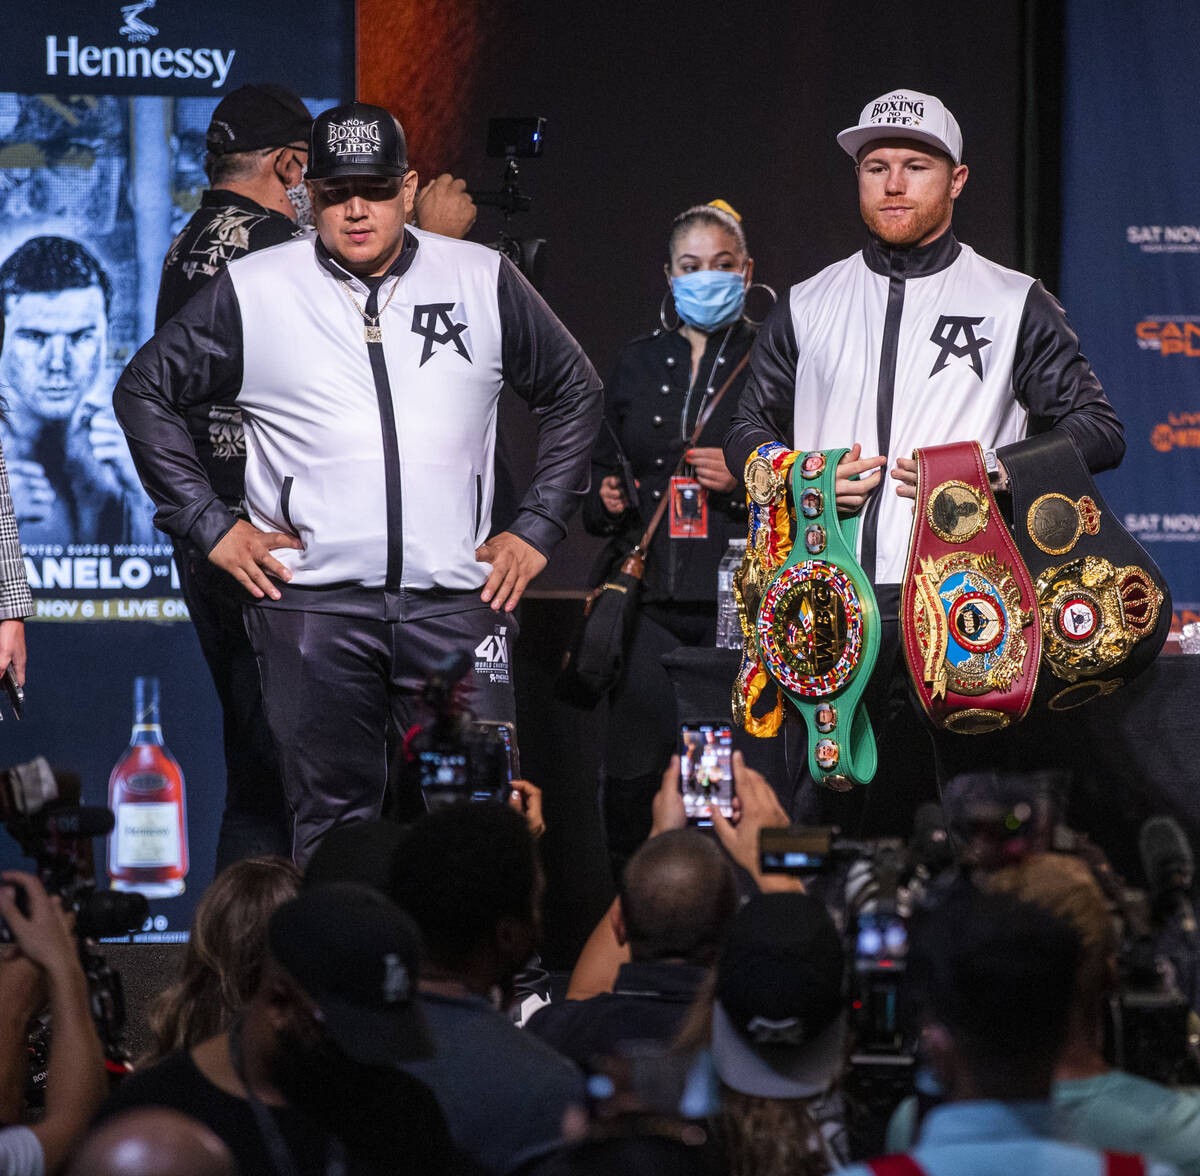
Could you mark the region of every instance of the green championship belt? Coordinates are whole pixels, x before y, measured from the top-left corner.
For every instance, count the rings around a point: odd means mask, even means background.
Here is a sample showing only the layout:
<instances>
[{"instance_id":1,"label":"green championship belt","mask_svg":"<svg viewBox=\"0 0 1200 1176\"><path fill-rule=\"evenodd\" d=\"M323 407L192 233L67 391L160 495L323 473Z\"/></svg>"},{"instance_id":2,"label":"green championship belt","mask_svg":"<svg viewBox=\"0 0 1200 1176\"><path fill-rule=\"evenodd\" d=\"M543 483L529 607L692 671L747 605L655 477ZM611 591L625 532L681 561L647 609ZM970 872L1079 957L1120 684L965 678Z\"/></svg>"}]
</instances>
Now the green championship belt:
<instances>
[{"instance_id":1,"label":"green championship belt","mask_svg":"<svg viewBox=\"0 0 1200 1176\"><path fill-rule=\"evenodd\" d=\"M840 792L870 781L877 770L877 749L867 712L860 704L880 647L880 621L873 589L854 556L858 518L838 519L835 491L835 470L846 448L806 453L792 467L791 491L796 521L795 539L789 557L767 585L758 612L756 634L762 665L804 717L808 730L808 765L813 781Z\"/></svg>"}]
</instances>

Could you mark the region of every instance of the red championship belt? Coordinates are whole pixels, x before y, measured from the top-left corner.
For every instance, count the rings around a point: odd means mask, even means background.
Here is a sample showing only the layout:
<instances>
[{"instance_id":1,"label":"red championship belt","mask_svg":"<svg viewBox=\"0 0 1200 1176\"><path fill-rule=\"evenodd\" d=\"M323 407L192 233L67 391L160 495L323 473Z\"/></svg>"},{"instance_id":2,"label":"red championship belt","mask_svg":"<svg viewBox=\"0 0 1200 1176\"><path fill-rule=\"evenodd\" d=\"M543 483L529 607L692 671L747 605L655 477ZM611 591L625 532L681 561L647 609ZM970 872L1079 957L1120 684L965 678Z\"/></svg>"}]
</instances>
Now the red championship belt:
<instances>
[{"instance_id":1,"label":"red championship belt","mask_svg":"<svg viewBox=\"0 0 1200 1176\"><path fill-rule=\"evenodd\" d=\"M993 499L979 444L970 442L914 450L918 471L915 510L901 603L904 649L910 675L925 710L937 727L964 734L985 733L1003 728L1025 717L1034 693L1041 654L1041 629L1034 584Z\"/></svg>"}]
</instances>

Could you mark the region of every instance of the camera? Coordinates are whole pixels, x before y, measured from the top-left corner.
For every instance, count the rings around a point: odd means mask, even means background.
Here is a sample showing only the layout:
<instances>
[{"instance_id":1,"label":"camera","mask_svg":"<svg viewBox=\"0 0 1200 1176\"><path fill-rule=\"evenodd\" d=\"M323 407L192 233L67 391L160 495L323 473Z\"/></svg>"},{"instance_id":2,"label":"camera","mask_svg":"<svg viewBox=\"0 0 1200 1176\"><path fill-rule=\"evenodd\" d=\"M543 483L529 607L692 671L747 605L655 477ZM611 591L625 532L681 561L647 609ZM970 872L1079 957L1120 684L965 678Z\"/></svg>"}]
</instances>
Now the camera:
<instances>
[{"instance_id":1,"label":"camera","mask_svg":"<svg viewBox=\"0 0 1200 1176\"><path fill-rule=\"evenodd\" d=\"M48 893L59 896L63 909L74 914L80 958L88 984L91 1012L107 1059L118 1072L129 1064L122 1042L126 1008L120 976L90 944L93 939L123 934L141 927L150 913L145 897L138 893L96 890L91 838L106 835L113 827L113 814L105 807L79 805L80 779L67 773L56 775L44 758L40 757L0 772L0 818L25 855L36 862L35 871ZM11 941L11 930L0 918L0 941ZM23 894L17 892L18 909L22 909ZM40 1045L31 1042L31 1052L38 1054Z\"/></svg>"},{"instance_id":2,"label":"camera","mask_svg":"<svg viewBox=\"0 0 1200 1176\"><path fill-rule=\"evenodd\" d=\"M513 778L520 773L513 724L475 721L465 702L466 680L472 666L470 654L460 651L451 654L430 671L421 690L421 701L430 721L413 727L405 737L401 788L408 799L419 794L421 807L430 810L463 800L506 802ZM391 816L406 816L398 801L391 805Z\"/></svg>"},{"instance_id":3,"label":"camera","mask_svg":"<svg viewBox=\"0 0 1200 1176\"><path fill-rule=\"evenodd\" d=\"M516 237L509 232L509 222L514 214L530 210L532 198L521 190L518 159L535 158L542 155L547 120L540 116L489 119L486 144L488 157L506 160L500 189L495 191L473 191L471 195L477 205L500 208L504 216L504 226L497 241L489 245L509 258L536 289L541 290L545 275L545 239L540 237Z\"/></svg>"}]
</instances>

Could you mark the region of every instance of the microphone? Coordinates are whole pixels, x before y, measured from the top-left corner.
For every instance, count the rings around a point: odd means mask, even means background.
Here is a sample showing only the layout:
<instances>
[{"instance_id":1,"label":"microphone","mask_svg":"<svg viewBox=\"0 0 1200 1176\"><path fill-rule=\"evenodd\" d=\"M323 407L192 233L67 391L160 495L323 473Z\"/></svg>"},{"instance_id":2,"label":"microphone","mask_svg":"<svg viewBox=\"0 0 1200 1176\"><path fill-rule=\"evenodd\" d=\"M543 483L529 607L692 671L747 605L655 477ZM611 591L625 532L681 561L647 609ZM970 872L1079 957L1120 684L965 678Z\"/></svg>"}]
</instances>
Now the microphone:
<instances>
[{"instance_id":1,"label":"microphone","mask_svg":"<svg viewBox=\"0 0 1200 1176\"><path fill-rule=\"evenodd\" d=\"M1180 825L1172 816L1152 816L1142 825L1139 835L1139 855L1150 889L1153 906L1162 912L1178 912L1182 930L1190 936L1196 932L1195 916L1190 896L1194 873L1194 861L1191 847Z\"/></svg>"}]
</instances>

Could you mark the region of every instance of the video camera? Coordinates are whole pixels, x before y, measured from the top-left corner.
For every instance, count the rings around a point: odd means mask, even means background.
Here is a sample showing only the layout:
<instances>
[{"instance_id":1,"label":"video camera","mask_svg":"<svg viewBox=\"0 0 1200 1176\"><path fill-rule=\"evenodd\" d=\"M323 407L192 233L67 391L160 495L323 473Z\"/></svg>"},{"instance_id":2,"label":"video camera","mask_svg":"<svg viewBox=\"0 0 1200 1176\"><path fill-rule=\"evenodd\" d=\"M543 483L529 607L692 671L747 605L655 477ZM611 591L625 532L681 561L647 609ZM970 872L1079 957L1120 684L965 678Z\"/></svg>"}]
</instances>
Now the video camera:
<instances>
[{"instance_id":1,"label":"video camera","mask_svg":"<svg viewBox=\"0 0 1200 1176\"><path fill-rule=\"evenodd\" d=\"M81 963L88 982L91 1012L110 1067L120 1071L128 1064L121 1037L125 1021L125 1003L120 975L109 967L90 942L101 937L120 935L143 926L149 912L147 901L141 894L96 890L91 839L109 834L115 821L107 807L79 805L80 781L70 774L55 775L44 758L39 758L0 772L0 818L25 855L35 861L35 872L49 894L58 895L65 911L74 914ZM0 941L11 942L11 929L0 918ZM19 909L28 901L18 889L17 900ZM38 1054L38 1042L30 1047Z\"/></svg>"},{"instance_id":2,"label":"video camera","mask_svg":"<svg viewBox=\"0 0 1200 1176\"><path fill-rule=\"evenodd\" d=\"M546 119L538 116L516 118L493 118L488 121L487 154L489 158L502 158L506 161L499 191L471 192L476 205L500 208L504 215L504 226L497 241L489 245L509 258L537 290L541 290L545 274L545 239L540 237L515 237L509 231L509 224L515 213L529 211L533 198L520 189L518 159L540 157L543 151Z\"/></svg>"}]
</instances>

